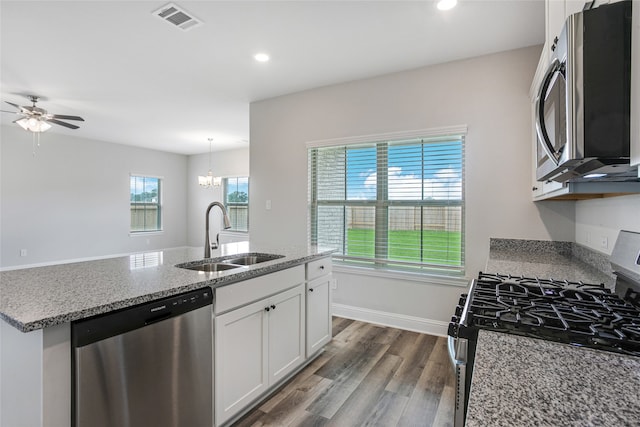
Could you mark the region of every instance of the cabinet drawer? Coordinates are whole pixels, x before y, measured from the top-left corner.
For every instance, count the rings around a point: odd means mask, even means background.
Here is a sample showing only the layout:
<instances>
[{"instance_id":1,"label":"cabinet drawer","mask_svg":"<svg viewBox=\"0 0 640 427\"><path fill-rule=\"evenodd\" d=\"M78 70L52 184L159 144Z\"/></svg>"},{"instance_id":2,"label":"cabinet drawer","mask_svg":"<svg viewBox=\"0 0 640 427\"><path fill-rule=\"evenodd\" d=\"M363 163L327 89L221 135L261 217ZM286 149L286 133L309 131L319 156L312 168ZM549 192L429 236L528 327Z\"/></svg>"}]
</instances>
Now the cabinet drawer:
<instances>
[{"instance_id":1,"label":"cabinet drawer","mask_svg":"<svg viewBox=\"0 0 640 427\"><path fill-rule=\"evenodd\" d=\"M287 289L304 282L304 267L301 265L284 270L279 271L255 278L232 284L215 289L216 296L214 301L215 307L215 313L218 314L250 303L264 298Z\"/></svg>"},{"instance_id":2,"label":"cabinet drawer","mask_svg":"<svg viewBox=\"0 0 640 427\"><path fill-rule=\"evenodd\" d=\"M332 268L332 264L331 257L327 257L309 262L306 266L306 279L311 280L326 275L331 274Z\"/></svg>"}]
</instances>

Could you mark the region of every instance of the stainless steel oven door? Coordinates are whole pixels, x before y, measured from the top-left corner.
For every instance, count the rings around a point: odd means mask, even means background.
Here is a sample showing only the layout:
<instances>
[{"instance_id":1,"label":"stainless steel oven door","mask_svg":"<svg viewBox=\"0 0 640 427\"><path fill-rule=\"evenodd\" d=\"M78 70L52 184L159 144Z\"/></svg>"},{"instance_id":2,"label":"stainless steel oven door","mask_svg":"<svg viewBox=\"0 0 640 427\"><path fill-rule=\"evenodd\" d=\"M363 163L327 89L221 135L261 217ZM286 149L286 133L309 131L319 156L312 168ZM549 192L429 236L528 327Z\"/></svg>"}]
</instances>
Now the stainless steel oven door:
<instances>
[{"instance_id":1,"label":"stainless steel oven door","mask_svg":"<svg viewBox=\"0 0 640 427\"><path fill-rule=\"evenodd\" d=\"M567 120L565 63L554 57L543 79L536 101L535 110L536 114L537 154L537 171L536 176L538 180L545 180L558 167L562 153L567 143Z\"/></svg>"},{"instance_id":2,"label":"stainless steel oven door","mask_svg":"<svg viewBox=\"0 0 640 427\"><path fill-rule=\"evenodd\" d=\"M467 364L467 358L468 340L463 338L448 336L448 345L449 355L454 369L455 377L455 393L454 420L453 427L463 427L465 422L467 393L466 386Z\"/></svg>"}]
</instances>

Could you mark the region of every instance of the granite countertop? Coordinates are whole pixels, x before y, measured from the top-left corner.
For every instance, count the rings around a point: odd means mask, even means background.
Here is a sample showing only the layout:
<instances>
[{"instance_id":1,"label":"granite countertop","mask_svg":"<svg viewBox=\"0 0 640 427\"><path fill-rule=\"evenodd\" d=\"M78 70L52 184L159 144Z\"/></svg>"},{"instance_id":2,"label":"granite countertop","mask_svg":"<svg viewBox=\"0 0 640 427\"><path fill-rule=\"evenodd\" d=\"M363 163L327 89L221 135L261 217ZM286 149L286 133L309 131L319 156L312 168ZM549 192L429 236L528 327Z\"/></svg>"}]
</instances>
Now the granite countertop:
<instances>
[{"instance_id":1,"label":"granite countertop","mask_svg":"<svg viewBox=\"0 0 640 427\"><path fill-rule=\"evenodd\" d=\"M637 395L640 388L640 358L613 353L496 332L480 330L476 350L470 397L466 421L466 427L508 427L520 425L551 426L609 426L613 427L637 425L640 418L640 400Z\"/></svg>"},{"instance_id":2,"label":"granite countertop","mask_svg":"<svg viewBox=\"0 0 640 427\"><path fill-rule=\"evenodd\" d=\"M314 247L294 248L266 248L243 242L222 245L220 249L211 252L213 257L253 252L279 254L285 256L275 260L231 270L209 273L177 268L176 264L203 259L203 248L181 248L135 254L128 256L91 261L5 271L0 272L0 318L23 332L27 332L135 305L141 303L209 286L216 288L305 263L315 258L330 255L334 250Z\"/></svg>"},{"instance_id":3,"label":"granite countertop","mask_svg":"<svg viewBox=\"0 0 640 427\"><path fill-rule=\"evenodd\" d=\"M603 284L611 290L616 282L611 270L609 260L607 256L571 242L561 242L507 239L490 239L490 252L484 273L510 274L515 276L534 277L545 279L567 280L592 284Z\"/></svg>"}]
</instances>

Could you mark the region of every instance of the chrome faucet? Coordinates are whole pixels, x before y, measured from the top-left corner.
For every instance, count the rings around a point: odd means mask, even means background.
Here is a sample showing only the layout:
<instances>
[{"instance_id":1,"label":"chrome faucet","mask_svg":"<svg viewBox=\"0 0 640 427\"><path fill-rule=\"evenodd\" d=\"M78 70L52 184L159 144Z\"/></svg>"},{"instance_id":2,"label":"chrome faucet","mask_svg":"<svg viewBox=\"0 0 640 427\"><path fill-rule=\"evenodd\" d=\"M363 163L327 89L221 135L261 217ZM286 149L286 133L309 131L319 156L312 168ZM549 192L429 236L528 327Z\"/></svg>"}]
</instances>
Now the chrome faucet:
<instances>
[{"instance_id":1,"label":"chrome faucet","mask_svg":"<svg viewBox=\"0 0 640 427\"><path fill-rule=\"evenodd\" d=\"M206 211L205 218L205 229L206 234L205 243L204 254L204 258L211 258L211 251L212 247L210 242L209 223L209 218L211 209L215 206L217 206L222 210L223 216L224 229L229 229L231 226L229 218L225 206L219 202L215 201L210 203Z\"/></svg>"}]
</instances>

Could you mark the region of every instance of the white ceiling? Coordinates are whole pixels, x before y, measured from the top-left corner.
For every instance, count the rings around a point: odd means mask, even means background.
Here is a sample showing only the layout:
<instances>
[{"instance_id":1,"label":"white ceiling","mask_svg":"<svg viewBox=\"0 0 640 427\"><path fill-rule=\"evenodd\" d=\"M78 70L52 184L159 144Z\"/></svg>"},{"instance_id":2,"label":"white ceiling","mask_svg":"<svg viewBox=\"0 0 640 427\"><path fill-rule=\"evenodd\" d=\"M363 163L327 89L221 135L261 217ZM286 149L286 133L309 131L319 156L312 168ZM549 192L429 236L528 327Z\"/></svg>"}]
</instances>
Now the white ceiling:
<instances>
[{"instance_id":1,"label":"white ceiling","mask_svg":"<svg viewBox=\"0 0 640 427\"><path fill-rule=\"evenodd\" d=\"M151 15L169 1L0 1L0 71L2 110L14 110L5 101L29 106L26 94L42 96L39 106L55 114L80 115L86 120L77 131L55 126L48 131L184 154L207 153L209 137L214 139L214 150L247 146L249 138L249 103L293 92L363 78L542 43L544 38L544 0L505 0L499 1L461 0L455 9L445 12L437 10L433 1L175 1L205 24L185 32ZM267 63L255 62L252 55L263 50L273 58ZM13 126L14 115L2 113L2 123Z\"/></svg>"}]
</instances>

